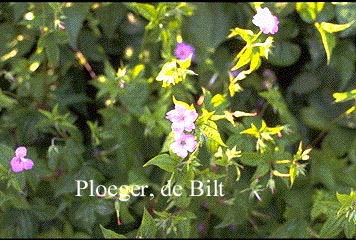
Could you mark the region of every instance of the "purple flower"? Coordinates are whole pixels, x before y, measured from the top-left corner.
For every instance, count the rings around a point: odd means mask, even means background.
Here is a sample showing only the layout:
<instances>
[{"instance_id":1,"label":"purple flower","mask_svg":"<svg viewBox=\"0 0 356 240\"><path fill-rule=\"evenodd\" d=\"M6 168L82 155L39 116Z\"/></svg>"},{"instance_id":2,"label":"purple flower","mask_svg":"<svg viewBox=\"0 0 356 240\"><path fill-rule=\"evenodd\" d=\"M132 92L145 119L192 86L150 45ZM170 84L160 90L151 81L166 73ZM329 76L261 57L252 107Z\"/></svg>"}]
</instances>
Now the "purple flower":
<instances>
[{"instance_id":1,"label":"purple flower","mask_svg":"<svg viewBox=\"0 0 356 240\"><path fill-rule=\"evenodd\" d=\"M203 232L205 228L205 224L203 223L199 223L198 227L198 231L201 232Z\"/></svg>"},{"instance_id":2,"label":"purple flower","mask_svg":"<svg viewBox=\"0 0 356 240\"><path fill-rule=\"evenodd\" d=\"M231 71L231 75L235 78L236 78L239 72L238 70L233 70L235 71Z\"/></svg>"},{"instance_id":3,"label":"purple flower","mask_svg":"<svg viewBox=\"0 0 356 240\"><path fill-rule=\"evenodd\" d=\"M263 8L258 8L257 11L256 15L254 15L252 22L255 25L261 28L259 29L265 34L270 34L268 33L275 34L277 31L278 33L278 27L279 21L277 17L273 15L267 7Z\"/></svg>"},{"instance_id":4,"label":"purple flower","mask_svg":"<svg viewBox=\"0 0 356 240\"><path fill-rule=\"evenodd\" d=\"M26 147L21 147L23 146L19 147L15 150L15 155L12 159L10 163L12 168L13 172L21 172L25 170L29 170L33 168L34 164L34 162L30 159L25 158L26 154L27 156L27 151Z\"/></svg>"},{"instance_id":5,"label":"purple flower","mask_svg":"<svg viewBox=\"0 0 356 240\"><path fill-rule=\"evenodd\" d=\"M174 132L183 132L184 130L190 132L194 129L195 129L195 126L194 121L197 119L198 115L195 110L189 109L188 110L185 106L176 104L174 110L169 111L166 115L166 119L170 120L172 123L171 127Z\"/></svg>"},{"instance_id":6,"label":"purple flower","mask_svg":"<svg viewBox=\"0 0 356 240\"><path fill-rule=\"evenodd\" d=\"M184 42L179 42L181 43L178 43L174 51L175 56L180 60L184 60L188 58L191 54L192 56L191 60L193 61L194 59L194 54L195 50L193 46Z\"/></svg>"},{"instance_id":7,"label":"purple flower","mask_svg":"<svg viewBox=\"0 0 356 240\"><path fill-rule=\"evenodd\" d=\"M175 141L170 145L171 150L179 156L179 157L184 158L188 155L188 152L192 152L195 150L197 146L197 142L194 135L190 134L186 134L182 132L181 133L175 132L174 137Z\"/></svg>"}]
</instances>

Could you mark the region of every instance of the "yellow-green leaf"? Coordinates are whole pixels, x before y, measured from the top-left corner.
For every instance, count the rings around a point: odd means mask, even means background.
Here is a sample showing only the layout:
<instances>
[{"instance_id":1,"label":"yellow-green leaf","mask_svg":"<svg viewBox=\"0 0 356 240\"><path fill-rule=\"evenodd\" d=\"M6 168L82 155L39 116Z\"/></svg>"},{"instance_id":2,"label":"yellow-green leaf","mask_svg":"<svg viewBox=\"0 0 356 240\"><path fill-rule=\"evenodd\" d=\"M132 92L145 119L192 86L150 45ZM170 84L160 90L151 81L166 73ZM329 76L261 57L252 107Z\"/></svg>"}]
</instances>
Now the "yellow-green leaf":
<instances>
[{"instance_id":1,"label":"yellow-green leaf","mask_svg":"<svg viewBox=\"0 0 356 240\"><path fill-rule=\"evenodd\" d=\"M232 29L230 34L226 37L228 38L235 37L233 36L239 35L245 42L250 43L254 37L254 33L250 30L246 29L242 29L237 27L233 29Z\"/></svg>"},{"instance_id":2,"label":"yellow-green leaf","mask_svg":"<svg viewBox=\"0 0 356 240\"><path fill-rule=\"evenodd\" d=\"M226 145L221 138L220 134L217 127L216 123L210 120L206 121L206 122L199 126L203 134L210 140L217 143L218 144L226 147Z\"/></svg>"},{"instance_id":3,"label":"yellow-green leaf","mask_svg":"<svg viewBox=\"0 0 356 240\"><path fill-rule=\"evenodd\" d=\"M352 22L351 22L344 24L337 24L324 22L320 23L321 28L325 30L326 32L331 33L342 31L350 27L354 22L353 20Z\"/></svg>"},{"instance_id":4,"label":"yellow-green leaf","mask_svg":"<svg viewBox=\"0 0 356 240\"><path fill-rule=\"evenodd\" d=\"M316 19L318 15L322 10L324 6L325 2L297 2L296 5L296 9L298 13L303 20L308 23L311 23L316 20Z\"/></svg>"},{"instance_id":5,"label":"yellow-green leaf","mask_svg":"<svg viewBox=\"0 0 356 240\"><path fill-rule=\"evenodd\" d=\"M238 61L235 66L230 70L233 71L237 70L242 67L249 63L251 59L251 56L253 52L252 49L253 51L252 47L247 47L245 51L244 50L242 54L239 58Z\"/></svg>"},{"instance_id":6,"label":"yellow-green leaf","mask_svg":"<svg viewBox=\"0 0 356 240\"><path fill-rule=\"evenodd\" d=\"M321 35L322 40L324 48L326 52L327 58L327 64L329 65L332 53L332 51L336 44L335 36L325 30L320 24L316 22L315 25L315 26Z\"/></svg>"},{"instance_id":7,"label":"yellow-green leaf","mask_svg":"<svg viewBox=\"0 0 356 240\"><path fill-rule=\"evenodd\" d=\"M289 175L291 183L290 187L292 187L293 184L296 176L296 166L295 164L291 164L290 167L289 171Z\"/></svg>"},{"instance_id":8,"label":"yellow-green leaf","mask_svg":"<svg viewBox=\"0 0 356 240\"><path fill-rule=\"evenodd\" d=\"M354 89L348 92L337 92L333 94L334 99L335 97L335 102L343 102L348 101L352 99L356 99L356 89Z\"/></svg>"}]
</instances>

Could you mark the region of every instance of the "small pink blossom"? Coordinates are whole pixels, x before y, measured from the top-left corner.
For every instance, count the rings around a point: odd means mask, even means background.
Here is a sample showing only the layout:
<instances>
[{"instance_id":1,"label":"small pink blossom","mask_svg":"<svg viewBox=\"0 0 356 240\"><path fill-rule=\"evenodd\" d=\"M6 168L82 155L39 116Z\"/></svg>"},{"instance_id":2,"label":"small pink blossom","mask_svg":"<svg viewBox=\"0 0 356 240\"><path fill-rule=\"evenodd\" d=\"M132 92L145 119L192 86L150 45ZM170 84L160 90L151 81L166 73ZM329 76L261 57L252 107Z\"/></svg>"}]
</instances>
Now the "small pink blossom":
<instances>
[{"instance_id":1,"label":"small pink blossom","mask_svg":"<svg viewBox=\"0 0 356 240\"><path fill-rule=\"evenodd\" d=\"M169 111L166 115L166 119L170 120L172 123L171 127L174 132L183 132L184 130L190 132L194 129L195 129L195 126L194 121L197 119L198 115L195 110L189 109L182 105L177 105L176 103L174 110Z\"/></svg>"},{"instance_id":2,"label":"small pink blossom","mask_svg":"<svg viewBox=\"0 0 356 240\"><path fill-rule=\"evenodd\" d=\"M175 141L170 145L171 150L179 156L179 157L184 158L188 155L188 152L192 152L196 149L197 145L197 142L195 136L191 134L186 134L182 132L183 133L175 133L174 136Z\"/></svg>"},{"instance_id":3,"label":"small pink blossom","mask_svg":"<svg viewBox=\"0 0 356 240\"><path fill-rule=\"evenodd\" d=\"M25 170L29 170L33 168L34 164L34 162L30 159L24 157L27 155L27 151L26 147L21 147L23 146L19 147L15 150L15 155L10 162L13 172L21 172Z\"/></svg>"},{"instance_id":4,"label":"small pink blossom","mask_svg":"<svg viewBox=\"0 0 356 240\"><path fill-rule=\"evenodd\" d=\"M270 34L268 33L274 34L278 32L278 27L279 21L277 17L273 15L267 7L263 8L257 8L257 12L256 15L254 15L252 22L255 25L261 28L259 29L265 34Z\"/></svg>"},{"instance_id":5,"label":"small pink blossom","mask_svg":"<svg viewBox=\"0 0 356 240\"><path fill-rule=\"evenodd\" d=\"M175 56L179 59L182 60L184 60L187 59L191 54L192 56L191 60L193 61L194 59L194 54L195 50L193 46L184 42L179 42L181 43L178 43L174 51Z\"/></svg>"}]
</instances>

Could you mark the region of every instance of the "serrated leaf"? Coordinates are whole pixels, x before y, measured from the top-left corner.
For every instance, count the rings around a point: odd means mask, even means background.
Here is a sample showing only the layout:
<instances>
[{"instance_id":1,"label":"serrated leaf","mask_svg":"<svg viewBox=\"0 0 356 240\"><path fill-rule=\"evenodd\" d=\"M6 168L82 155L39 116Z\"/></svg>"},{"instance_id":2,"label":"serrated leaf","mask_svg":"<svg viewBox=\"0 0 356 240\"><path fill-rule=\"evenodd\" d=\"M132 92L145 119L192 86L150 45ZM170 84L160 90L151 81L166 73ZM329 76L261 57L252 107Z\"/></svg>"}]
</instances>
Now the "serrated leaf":
<instances>
[{"instance_id":1,"label":"serrated leaf","mask_svg":"<svg viewBox=\"0 0 356 240\"><path fill-rule=\"evenodd\" d=\"M354 222L352 221L346 221L344 225L344 231L346 238L350 239L355 237L356 231L356 226Z\"/></svg>"},{"instance_id":2,"label":"serrated leaf","mask_svg":"<svg viewBox=\"0 0 356 240\"><path fill-rule=\"evenodd\" d=\"M63 9L64 15L67 17L63 20L65 27L66 25L66 32L68 33L69 37L69 43L72 48L76 49L78 48L77 43L79 33L82 27L82 25L90 9L92 3L86 2L88 3L82 2L73 2L71 6Z\"/></svg>"},{"instance_id":3,"label":"serrated leaf","mask_svg":"<svg viewBox=\"0 0 356 240\"><path fill-rule=\"evenodd\" d=\"M343 224L346 219L347 222L346 218L342 217L337 217L335 214L335 217L329 217L323 225L321 229L319 234L320 238L334 238L338 236L341 232L343 229Z\"/></svg>"},{"instance_id":4,"label":"serrated leaf","mask_svg":"<svg viewBox=\"0 0 356 240\"><path fill-rule=\"evenodd\" d=\"M100 223L100 228L102 232L103 236L105 239L109 239L113 238L122 239L127 238L124 235L120 234L117 233L109 229L104 228Z\"/></svg>"},{"instance_id":5,"label":"serrated leaf","mask_svg":"<svg viewBox=\"0 0 356 240\"><path fill-rule=\"evenodd\" d=\"M158 229L156 223L148 211L144 207L144 212L141 224L138 231L138 236L141 238L152 238L156 237L156 234Z\"/></svg>"}]
</instances>

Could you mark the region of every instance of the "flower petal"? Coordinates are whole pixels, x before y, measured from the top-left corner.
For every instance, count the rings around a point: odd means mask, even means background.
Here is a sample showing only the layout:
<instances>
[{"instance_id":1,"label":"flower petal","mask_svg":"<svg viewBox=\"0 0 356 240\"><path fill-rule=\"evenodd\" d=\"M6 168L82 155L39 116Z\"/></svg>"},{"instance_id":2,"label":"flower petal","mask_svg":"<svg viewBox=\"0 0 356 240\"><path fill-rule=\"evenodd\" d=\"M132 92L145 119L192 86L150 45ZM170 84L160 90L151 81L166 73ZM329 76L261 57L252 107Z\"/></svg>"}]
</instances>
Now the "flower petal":
<instances>
[{"instance_id":1,"label":"flower petal","mask_svg":"<svg viewBox=\"0 0 356 240\"><path fill-rule=\"evenodd\" d=\"M22 147L18 147L15 151L16 158L17 157L25 157L27 155L27 151L26 147L20 146Z\"/></svg>"},{"instance_id":2,"label":"flower petal","mask_svg":"<svg viewBox=\"0 0 356 240\"><path fill-rule=\"evenodd\" d=\"M15 157L14 156L10 162L11 168L12 166L12 171L15 172L20 172L24 170L23 162L19 159L21 158Z\"/></svg>"},{"instance_id":3,"label":"flower petal","mask_svg":"<svg viewBox=\"0 0 356 240\"><path fill-rule=\"evenodd\" d=\"M25 170L29 170L33 168L34 164L34 162L30 159L24 159L27 161L23 161L23 166Z\"/></svg>"}]
</instances>

